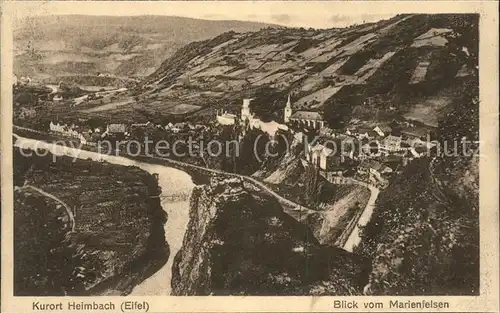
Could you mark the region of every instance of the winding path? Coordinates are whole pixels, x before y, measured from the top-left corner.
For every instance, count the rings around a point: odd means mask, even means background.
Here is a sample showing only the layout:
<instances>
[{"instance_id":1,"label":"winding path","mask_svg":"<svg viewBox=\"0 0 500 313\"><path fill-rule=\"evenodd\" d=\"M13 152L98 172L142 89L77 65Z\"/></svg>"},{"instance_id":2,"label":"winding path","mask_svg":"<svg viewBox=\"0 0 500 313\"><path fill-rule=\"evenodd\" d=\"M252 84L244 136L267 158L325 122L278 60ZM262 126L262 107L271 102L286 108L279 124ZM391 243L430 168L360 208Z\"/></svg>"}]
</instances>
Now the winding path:
<instances>
[{"instance_id":1,"label":"winding path","mask_svg":"<svg viewBox=\"0 0 500 313\"><path fill-rule=\"evenodd\" d=\"M370 197L365 207L361 212L361 214L357 213L352 219L336 241L336 245L341 247L350 252L352 252L355 246L359 244L361 240L360 233L362 227L366 226L372 216L376 200L381 190L375 186L355 179L350 177L341 177L334 181L324 177L333 184L350 185L360 185L370 190Z\"/></svg>"},{"instance_id":2,"label":"winding path","mask_svg":"<svg viewBox=\"0 0 500 313\"><path fill-rule=\"evenodd\" d=\"M376 201L380 192L379 189L371 185L361 182L358 183L363 184L370 190L371 194L369 199L362 213L357 220L355 218L354 222L355 224L347 239L345 243L342 247L347 251L352 252L354 248L360 243L361 239L360 233L362 227L366 226L370 220L374 210Z\"/></svg>"},{"instance_id":3,"label":"winding path","mask_svg":"<svg viewBox=\"0 0 500 313\"><path fill-rule=\"evenodd\" d=\"M39 188L35 187L31 185L26 185L22 188L28 188L32 189L45 196L54 200L55 201L60 203L65 209L71 223L71 231L73 232L75 231L76 223L75 218L73 212L69 206L63 201L57 197Z\"/></svg>"}]
</instances>

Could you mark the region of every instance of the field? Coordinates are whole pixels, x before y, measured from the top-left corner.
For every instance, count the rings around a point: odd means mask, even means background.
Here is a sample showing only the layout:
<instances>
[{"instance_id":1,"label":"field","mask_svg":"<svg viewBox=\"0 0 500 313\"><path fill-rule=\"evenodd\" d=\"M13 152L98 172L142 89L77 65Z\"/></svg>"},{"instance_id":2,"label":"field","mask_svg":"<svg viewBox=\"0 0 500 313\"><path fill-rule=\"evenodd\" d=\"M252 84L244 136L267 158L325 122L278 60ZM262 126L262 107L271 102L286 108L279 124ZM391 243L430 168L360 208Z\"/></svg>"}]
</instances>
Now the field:
<instances>
[{"instance_id":1,"label":"field","mask_svg":"<svg viewBox=\"0 0 500 313\"><path fill-rule=\"evenodd\" d=\"M92 108L84 110L81 112L88 113L111 110L117 109L122 106L133 104L135 101L128 99L129 100L116 101L112 102Z\"/></svg>"},{"instance_id":2,"label":"field","mask_svg":"<svg viewBox=\"0 0 500 313\"><path fill-rule=\"evenodd\" d=\"M420 62L416 68L410 81L410 84L415 84L423 82L425 79L430 62L428 61L423 61L425 62Z\"/></svg>"}]
</instances>

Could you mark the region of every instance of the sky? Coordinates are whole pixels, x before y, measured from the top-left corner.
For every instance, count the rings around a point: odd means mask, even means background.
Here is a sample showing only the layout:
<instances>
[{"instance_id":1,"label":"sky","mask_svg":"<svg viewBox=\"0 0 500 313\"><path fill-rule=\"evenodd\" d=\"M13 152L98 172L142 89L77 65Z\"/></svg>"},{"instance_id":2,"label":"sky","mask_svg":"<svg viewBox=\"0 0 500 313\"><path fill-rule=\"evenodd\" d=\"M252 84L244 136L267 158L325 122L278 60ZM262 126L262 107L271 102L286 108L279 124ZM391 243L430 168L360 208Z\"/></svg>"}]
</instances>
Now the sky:
<instances>
[{"instance_id":1,"label":"sky","mask_svg":"<svg viewBox=\"0 0 500 313\"><path fill-rule=\"evenodd\" d=\"M80 1L76 3L72 1L21 1L12 6L14 16L18 18L35 15L68 14L127 16L140 15L157 15L176 16L215 20L235 20L261 22L293 27L304 27L323 28L342 27L365 22L373 22L392 17L396 14L387 10L387 6L374 4L369 6L365 3L348 2L316 1L305 2L299 1L199 1L184 1L162 2L151 1L143 2L122 2L112 1L108 2Z\"/></svg>"}]
</instances>

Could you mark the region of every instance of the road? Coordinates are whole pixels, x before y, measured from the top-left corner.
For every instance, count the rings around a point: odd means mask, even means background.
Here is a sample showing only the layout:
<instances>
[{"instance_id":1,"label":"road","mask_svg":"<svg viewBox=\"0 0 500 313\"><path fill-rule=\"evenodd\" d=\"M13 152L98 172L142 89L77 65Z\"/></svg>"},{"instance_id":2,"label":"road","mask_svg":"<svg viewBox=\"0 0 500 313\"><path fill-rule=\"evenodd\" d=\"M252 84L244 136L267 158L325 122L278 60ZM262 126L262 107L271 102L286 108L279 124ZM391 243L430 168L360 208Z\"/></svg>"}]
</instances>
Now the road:
<instances>
[{"instance_id":1,"label":"road","mask_svg":"<svg viewBox=\"0 0 500 313\"><path fill-rule=\"evenodd\" d=\"M75 218L73 212L69 206L63 201L57 197L39 188L35 187L31 185L26 185L22 187L25 188L29 188L34 190L41 194L58 202L65 208L71 224L71 231L73 232L75 231L76 223Z\"/></svg>"},{"instance_id":2,"label":"road","mask_svg":"<svg viewBox=\"0 0 500 313\"><path fill-rule=\"evenodd\" d=\"M352 231L349 235L343 247L346 251L352 252L354 248L360 243L361 239L360 234L361 228L367 225L370 220L374 210L376 201L380 192L380 190L374 186L367 184L363 182L355 181L359 184L364 186L370 190L371 194L369 199L362 213L357 221L354 221L355 225Z\"/></svg>"},{"instance_id":3,"label":"road","mask_svg":"<svg viewBox=\"0 0 500 313\"><path fill-rule=\"evenodd\" d=\"M370 197L360 215L358 212L348 224L336 241L335 244L342 247L346 250L352 252L354 247L358 245L361 241L360 234L360 228L366 225L371 218L375 205L376 200L380 192L380 188L362 181L357 180L351 177L336 177L334 180L330 179L325 175L324 177L333 184L350 185L357 185L362 186L370 190Z\"/></svg>"}]
</instances>

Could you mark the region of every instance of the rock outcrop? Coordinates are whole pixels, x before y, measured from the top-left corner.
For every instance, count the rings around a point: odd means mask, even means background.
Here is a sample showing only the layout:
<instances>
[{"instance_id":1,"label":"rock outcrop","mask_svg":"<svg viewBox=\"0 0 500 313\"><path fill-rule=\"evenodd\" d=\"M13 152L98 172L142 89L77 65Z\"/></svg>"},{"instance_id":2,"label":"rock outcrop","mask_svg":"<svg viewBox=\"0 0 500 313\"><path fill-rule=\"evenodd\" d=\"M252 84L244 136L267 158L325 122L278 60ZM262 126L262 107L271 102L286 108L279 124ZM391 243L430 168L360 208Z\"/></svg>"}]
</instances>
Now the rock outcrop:
<instances>
[{"instance_id":1,"label":"rock outcrop","mask_svg":"<svg viewBox=\"0 0 500 313\"><path fill-rule=\"evenodd\" d=\"M357 294L364 283L364 262L344 250L320 245L308 228L284 213L279 204L271 199L252 194L246 190L242 181L236 178L222 179L214 177L209 184L196 187L192 194L190 202L190 219L181 250L177 254L174 261L172 280L172 294L177 295L299 295L322 294L336 295Z\"/></svg>"}]
</instances>

